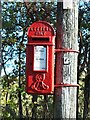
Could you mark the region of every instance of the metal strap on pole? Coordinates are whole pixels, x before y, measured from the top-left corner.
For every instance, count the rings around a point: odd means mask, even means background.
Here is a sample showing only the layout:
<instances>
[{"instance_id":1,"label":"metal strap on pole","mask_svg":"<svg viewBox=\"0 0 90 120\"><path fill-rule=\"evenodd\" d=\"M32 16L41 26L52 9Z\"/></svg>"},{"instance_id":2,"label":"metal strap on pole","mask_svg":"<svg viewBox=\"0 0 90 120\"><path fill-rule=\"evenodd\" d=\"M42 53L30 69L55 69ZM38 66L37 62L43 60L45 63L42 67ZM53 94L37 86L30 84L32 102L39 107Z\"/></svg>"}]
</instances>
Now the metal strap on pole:
<instances>
[{"instance_id":1,"label":"metal strap on pole","mask_svg":"<svg viewBox=\"0 0 90 120\"><path fill-rule=\"evenodd\" d=\"M65 83L61 83L53 86L56 88L61 87L79 87L79 85L77 84L71 84Z\"/></svg>"},{"instance_id":2,"label":"metal strap on pole","mask_svg":"<svg viewBox=\"0 0 90 120\"><path fill-rule=\"evenodd\" d=\"M59 49L55 49L55 52L71 52L80 53L78 52L80 51L69 48L61 48Z\"/></svg>"},{"instance_id":3,"label":"metal strap on pole","mask_svg":"<svg viewBox=\"0 0 90 120\"><path fill-rule=\"evenodd\" d=\"M79 85L77 84L71 84L65 83L61 83L53 86L56 88L61 87L79 87ZM62 48L60 49L55 49L55 52L71 52L80 53L78 52L80 51L69 48Z\"/></svg>"}]
</instances>

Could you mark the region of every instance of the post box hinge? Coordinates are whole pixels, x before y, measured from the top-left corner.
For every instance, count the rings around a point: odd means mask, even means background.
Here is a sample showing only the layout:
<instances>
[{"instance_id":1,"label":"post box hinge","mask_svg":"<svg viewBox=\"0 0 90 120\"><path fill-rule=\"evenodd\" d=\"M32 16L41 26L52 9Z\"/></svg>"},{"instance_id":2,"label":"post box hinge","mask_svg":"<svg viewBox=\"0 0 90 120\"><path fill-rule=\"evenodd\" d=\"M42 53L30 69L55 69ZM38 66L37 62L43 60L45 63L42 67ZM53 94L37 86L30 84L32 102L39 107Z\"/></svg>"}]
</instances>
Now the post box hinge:
<instances>
[{"instance_id":1,"label":"post box hinge","mask_svg":"<svg viewBox=\"0 0 90 120\"><path fill-rule=\"evenodd\" d=\"M55 49L55 52L71 52L80 53L78 52L80 51L69 48L61 48L59 49Z\"/></svg>"},{"instance_id":2,"label":"post box hinge","mask_svg":"<svg viewBox=\"0 0 90 120\"><path fill-rule=\"evenodd\" d=\"M55 88L62 87L79 87L79 85L77 84L71 84L65 83L67 84L63 83L58 84L54 85Z\"/></svg>"}]
</instances>

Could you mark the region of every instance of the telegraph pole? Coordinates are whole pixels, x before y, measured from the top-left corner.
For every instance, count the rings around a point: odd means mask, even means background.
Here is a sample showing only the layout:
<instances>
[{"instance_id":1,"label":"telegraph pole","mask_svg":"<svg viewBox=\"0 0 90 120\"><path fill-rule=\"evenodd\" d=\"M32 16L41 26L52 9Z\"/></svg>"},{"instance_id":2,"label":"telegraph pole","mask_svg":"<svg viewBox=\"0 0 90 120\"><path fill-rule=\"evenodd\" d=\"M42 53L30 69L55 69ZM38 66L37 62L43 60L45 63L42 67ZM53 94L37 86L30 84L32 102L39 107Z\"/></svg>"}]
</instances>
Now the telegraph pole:
<instances>
[{"instance_id":1,"label":"telegraph pole","mask_svg":"<svg viewBox=\"0 0 90 120\"><path fill-rule=\"evenodd\" d=\"M55 88L54 105L54 117L55 119L66 118L76 118L76 110L77 92L77 65L78 47L77 41L78 37L78 0L63 0L66 2L58 2L57 5L57 27L56 44L56 55L55 78Z\"/></svg>"}]
</instances>

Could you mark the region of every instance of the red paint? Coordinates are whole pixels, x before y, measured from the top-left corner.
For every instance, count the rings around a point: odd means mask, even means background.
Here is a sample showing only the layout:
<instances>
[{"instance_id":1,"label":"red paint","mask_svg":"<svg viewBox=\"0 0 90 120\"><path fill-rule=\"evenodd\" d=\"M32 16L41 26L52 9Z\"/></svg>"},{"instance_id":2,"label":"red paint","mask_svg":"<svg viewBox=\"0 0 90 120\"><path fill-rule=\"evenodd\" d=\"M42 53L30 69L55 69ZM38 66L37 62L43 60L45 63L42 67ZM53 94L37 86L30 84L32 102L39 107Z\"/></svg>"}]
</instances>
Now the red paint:
<instances>
[{"instance_id":1,"label":"red paint","mask_svg":"<svg viewBox=\"0 0 90 120\"><path fill-rule=\"evenodd\" d=\"M69 48L70 49L66 48L62 48L60 49L55 49L55 52L74 52L79 53L79 51L78 50L74 50Z\"/></svg>"},{"instance_id":2,"label":"red paint","mask_svg":"<svg viewBox=\"0 0 90 120\"><path fill-rule=\"evenodd\" d=\"M40 21L33 23L28 29L27 35L28 37L28 41L26 49L26 92L29 94L53 94L54 90L54 54L55 38L54 29L52 28L50 24L44 21ZM39 63L39 61L39 59L41 63L43 61L47 61L42 65L40 66L36 64ZM38 58L38 54L41 54L42 52L41 59L40 56ZM44 52L45 56L44 58L43 54Z\"/></svg>"},{"instance_id":3,"label":"red paint","mask_svg":"<svg viewBox=\"0 0 90 120\"><path fill-rule=\"evenodd\" d=\"M60 84L54 85L55 88L62 87L79 87L79 85L77 84L70 84L66 83L68 84L62 83Z\"/></svg>"}]
</instances>

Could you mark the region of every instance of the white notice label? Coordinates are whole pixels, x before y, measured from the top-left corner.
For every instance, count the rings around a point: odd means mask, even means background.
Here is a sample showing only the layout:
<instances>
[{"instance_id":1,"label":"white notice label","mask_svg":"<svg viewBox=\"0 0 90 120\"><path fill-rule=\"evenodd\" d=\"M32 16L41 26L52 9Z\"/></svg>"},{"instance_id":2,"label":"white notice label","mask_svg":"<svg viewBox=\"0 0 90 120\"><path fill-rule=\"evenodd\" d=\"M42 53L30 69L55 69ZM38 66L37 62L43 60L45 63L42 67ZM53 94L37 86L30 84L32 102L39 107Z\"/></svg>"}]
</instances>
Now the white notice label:
<instances>
[{"instance_id":1,"label":"white notice label","mask_svg":"<svg viewBox=\"0 0 90 120\"><path fill-rule=\"evenodd\" d=\"M46 53L47 49L46 51L46 46L35 46L34 49L34 70L46 70L47 69L46 66L46 61L47 63L46 58Z\"/></svg>"}]
</instances>

